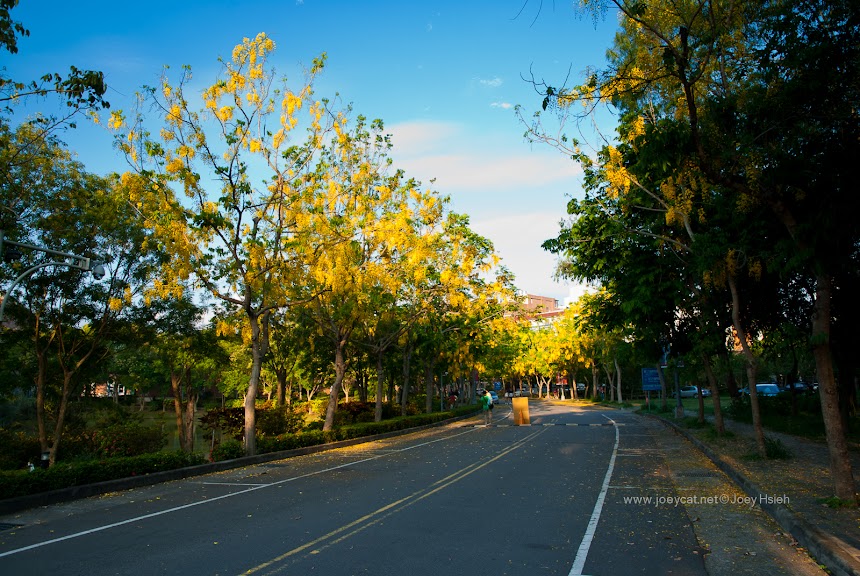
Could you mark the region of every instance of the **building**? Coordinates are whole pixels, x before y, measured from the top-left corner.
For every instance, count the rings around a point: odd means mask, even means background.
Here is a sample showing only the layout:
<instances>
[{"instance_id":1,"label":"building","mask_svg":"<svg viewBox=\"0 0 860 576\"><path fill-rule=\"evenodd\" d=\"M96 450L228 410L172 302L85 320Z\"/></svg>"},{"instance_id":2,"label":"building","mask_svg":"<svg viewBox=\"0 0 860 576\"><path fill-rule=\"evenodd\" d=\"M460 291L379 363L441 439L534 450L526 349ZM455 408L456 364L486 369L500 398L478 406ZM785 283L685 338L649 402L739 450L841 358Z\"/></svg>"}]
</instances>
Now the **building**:
<instances>
[{"instance_id":1,"label":"building","mask_svg":"<svg viewBox=\"0 0 860 576\"><path fill-rule=\"evenodd\" d=\"M544 296L523 293L519 295L519 310L509 314L519 319L524 319L530 321L533 329L538 329L547 327L555 318L563 314L563 309L559 307L559 301L555 298Z\"/></svg>"}]
</instances>

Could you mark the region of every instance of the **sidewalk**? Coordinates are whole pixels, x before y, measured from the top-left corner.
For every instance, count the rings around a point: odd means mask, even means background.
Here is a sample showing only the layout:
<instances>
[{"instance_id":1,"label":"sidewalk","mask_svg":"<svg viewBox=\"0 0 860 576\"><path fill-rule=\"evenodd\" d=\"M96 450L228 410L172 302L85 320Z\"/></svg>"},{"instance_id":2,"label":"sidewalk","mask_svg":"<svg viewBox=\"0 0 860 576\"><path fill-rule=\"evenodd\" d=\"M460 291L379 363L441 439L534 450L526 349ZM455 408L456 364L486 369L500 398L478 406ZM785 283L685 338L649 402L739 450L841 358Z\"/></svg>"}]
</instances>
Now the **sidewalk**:
<instances>
[{"instance_id":1,"label":"sidewalk","mask_svg":"<svg viewBox=\"0 0 860 576\"><path fill-rule=\"evenodd\" d=\"M761 508L779 524L783 532L789 535L831 573L860 576L860 511L856 508L831 508L823 503L833 492L826 445L784 434L766 431L766 436L780 441L794 456L785 460L749 458L756 451L752 425L725 419L726 429L735 435L729 438L716 438L704 430L684 428L669 420L660 418L700 449L713 463L730 477L746 494L760 502ZM851 455L855 474L860 473L860 453L853 451ZM688 411L686 415L696 417L697 413Z\"/></svg>"}]
</instances>

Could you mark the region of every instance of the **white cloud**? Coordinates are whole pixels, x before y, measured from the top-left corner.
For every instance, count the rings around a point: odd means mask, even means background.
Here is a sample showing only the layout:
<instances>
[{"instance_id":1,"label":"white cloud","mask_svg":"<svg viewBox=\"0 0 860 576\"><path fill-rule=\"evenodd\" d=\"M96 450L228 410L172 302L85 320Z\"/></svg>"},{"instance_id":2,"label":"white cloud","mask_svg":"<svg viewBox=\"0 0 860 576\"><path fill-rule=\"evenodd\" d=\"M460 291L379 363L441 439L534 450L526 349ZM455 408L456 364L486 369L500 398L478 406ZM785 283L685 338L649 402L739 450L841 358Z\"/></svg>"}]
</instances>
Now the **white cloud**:
<instances>
[{"instance_id":1,"label":"white cloud","mask_svg":"<svg viewBox=\"0 0 860 576\"><path fill-rule=\"evenodd\" d=\"M400 123L386 127L386 131L392 134L394 149L398 156L413 156L423 154L439 146L441 142L457 137L462 130L461 126L455 123L449 122L412 121Z\"/></svg>"},{"instance_id":2,"label":"white cloud","mask_svg":"<svg viewBox=\"0 0 860 576\"><path fill-rule=\"evenodd\" d=\"M414 121L395 125L387 128L392 134L394 146L393 153L396 165L423 182L436 178L436 188L446 193L453 191L495 191L525 189L557 183L568 184L581 174L580 168L568 158L551 149L539 151L523 146L516 148L497 148L497 140L490 136L484 141L466 132L460 124L446 122Z\"/></svg>"},{"instance_id":3,"label":"white cloud","mask_svg":"<svg viewBox=\"0 0 860 576\"><path fill-rule=\"evenodd\" d=\"M544 212L534 212L482 220L478 219L471 221L471 227L478 233L488 238L493 242L496 252L502 258L502 263L514 273L516 287L528 293L558 298L560 302L569 294L571 285L565 281L554 281L553 276L556 266L556 256L544 250L539 246L546 240L558 235L560 215L556 213Z\"/></svg>"},{"instance_id":4,"label":"white cloud","mask_svg":"<svg viewBox=\"0 0 860 576\"><path fill-rule=\"evenodd\" d=\"M551 148L530 147L515 135L499 132L476 134L458 123L421 120L397 124L387 127L393 137L393 164L426 185L434 178L433 188L442 194L451 196L453 209L470 215L472 228L492 241L504 263L516 276L517 287L530 293L553 297L562 301L569 293L568 283L552 280L557 258L541 248L542 242L559 234L559 222L565 215L566 194L576 190L581 171L577 164Z\"/></svg>"},{"instance_id":5,"label":"white cloud","mask_svg":"<svg viewBox=\"0 0 860 576\"><path fill-rule=\"evenodd\" d=\"M512 104L508 102L492 102L489 106L496 108L509 109L513 108L513 104Z\"/></svg>"},{"instance_id":6,"label":"white cloud","mask_svg":"<svg viewBox=\"0 0 860 576\"><path fill-rule=\"evenodd\" d=\"M497 88L503 84L503 80L499 77L495 77L490 79L484 79L478 78L479 83L485 86L493 88Z\"/></svg>"},{"instance_id":7,"label":"white cloud","mask_svg":"<svg viewBox=\"0 0 860 576\"><path fill-rule=\"evenodd\" d=\"M397 165L405 169L407 173L425 181L432 178L436 178L436 187L443 191L497 191L519 189L525 189L573 179L579 175L580 171L576 164L563 156L525 152L517 155L511 154L484 153L480 151L453 154L435 155L398 159Z\"/></svg>"}]
</instances>

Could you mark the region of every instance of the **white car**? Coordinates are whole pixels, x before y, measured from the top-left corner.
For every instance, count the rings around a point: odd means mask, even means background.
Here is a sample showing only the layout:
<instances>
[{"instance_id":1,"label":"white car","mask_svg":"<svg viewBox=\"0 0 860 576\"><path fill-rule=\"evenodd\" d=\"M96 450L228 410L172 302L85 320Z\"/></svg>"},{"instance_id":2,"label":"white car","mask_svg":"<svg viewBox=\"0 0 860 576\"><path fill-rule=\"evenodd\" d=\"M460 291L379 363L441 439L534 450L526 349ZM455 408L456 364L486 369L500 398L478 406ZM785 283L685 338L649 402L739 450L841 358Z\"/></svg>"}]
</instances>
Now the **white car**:
<instances>
[{"instance_id":1,"label":"white car","mask_svg":"<svg viewBox=\"0 0 860 576\"><path fill-rule=\"evenodd\" d=\"M777 384L769 383L760 383L756 385L757 396L767 397L776 396L781 392ZM749 395L749 388L743 388L740 392L745 395Z\"/></svg>"},{"instance_id":2,"label":"white car","mask_svg":"<svg viewBox=\"0 0 860 576\"><path fill-rule=\"evenodd\" d=\"M682 398L691 398L698 397L699 387L692 385L688 386L685 386L680 389L680 393ZM711 394L710 390L702 387L701 391L703 397L709 397Z\"/></svg>"}]
</instances>

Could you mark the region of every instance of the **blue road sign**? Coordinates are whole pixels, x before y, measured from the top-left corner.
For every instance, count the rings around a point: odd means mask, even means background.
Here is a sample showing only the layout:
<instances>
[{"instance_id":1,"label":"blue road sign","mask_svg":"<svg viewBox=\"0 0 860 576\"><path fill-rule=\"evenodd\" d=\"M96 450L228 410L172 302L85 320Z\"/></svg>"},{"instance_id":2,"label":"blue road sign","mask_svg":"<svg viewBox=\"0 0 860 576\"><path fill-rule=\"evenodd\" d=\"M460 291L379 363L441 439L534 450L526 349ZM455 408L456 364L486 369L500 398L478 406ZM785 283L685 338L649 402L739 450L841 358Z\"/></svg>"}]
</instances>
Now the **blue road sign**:
<instances>
[{"instance_id":1,"label":"blue road sign","mask_svg":"<svg viewBox=\"0 0 860 576\"><path fill-rule=\"evenodd\" d=\"M662 389L659 377L658 370L655 368L642 368L642 391L661 391Z\"/></svg>"}]
</instances>

